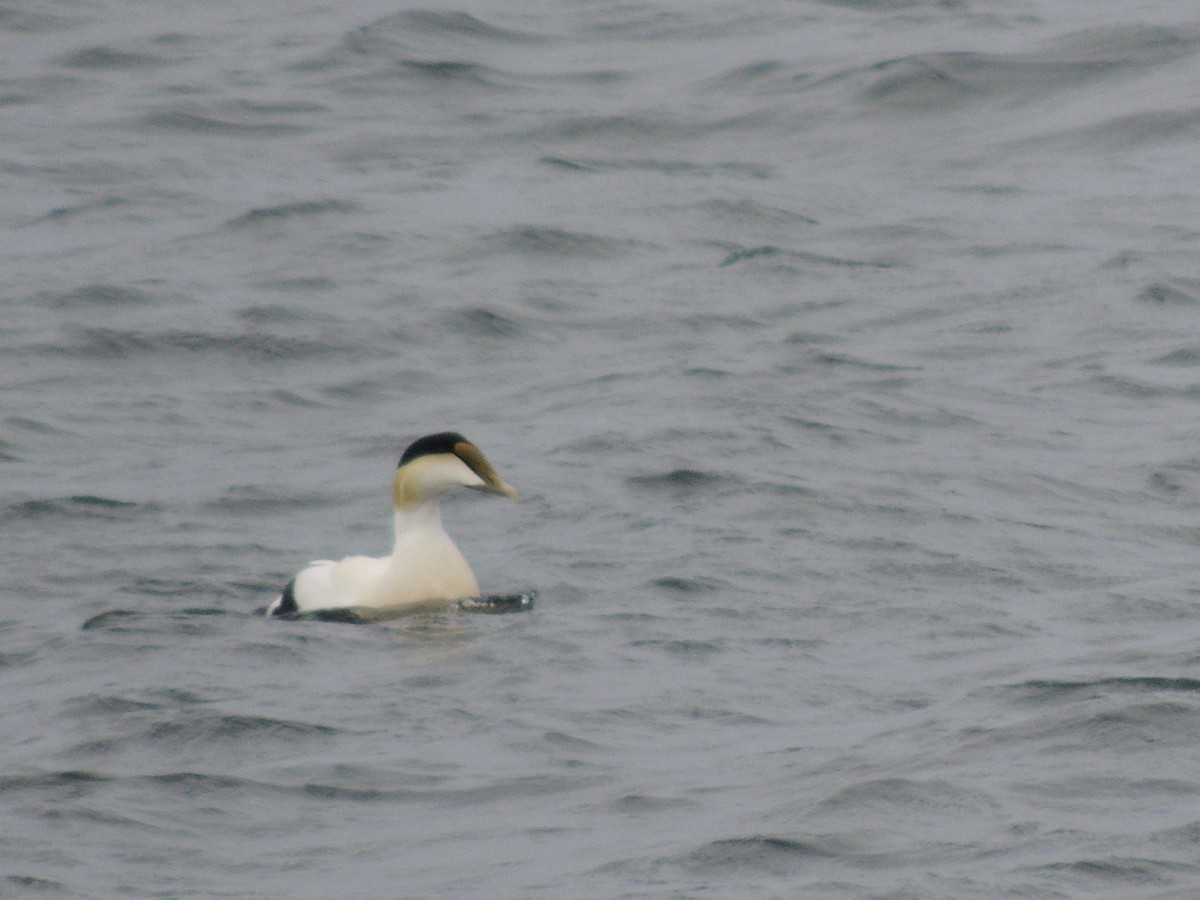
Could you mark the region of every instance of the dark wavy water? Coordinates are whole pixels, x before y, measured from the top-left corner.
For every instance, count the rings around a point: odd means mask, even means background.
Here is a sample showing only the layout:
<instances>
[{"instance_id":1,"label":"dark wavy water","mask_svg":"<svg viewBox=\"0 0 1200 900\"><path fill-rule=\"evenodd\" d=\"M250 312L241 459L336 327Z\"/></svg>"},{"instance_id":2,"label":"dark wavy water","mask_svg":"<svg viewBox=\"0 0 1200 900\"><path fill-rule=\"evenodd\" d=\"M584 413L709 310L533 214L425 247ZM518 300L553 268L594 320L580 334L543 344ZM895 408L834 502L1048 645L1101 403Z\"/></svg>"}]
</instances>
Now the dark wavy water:
<instances>
[{"instance_id":1,"label":"dark wavy water","mask_svg":"<svg viewBox=\"0 0 1200 900\"><path fill-rule=\"evenodd\" d=\"M0 626L0 878L4 896L1195 897L1200 891L1200 193L1200 13L1183 3L1058 2L436 3L145 4L0 3L3 269ZM262 620L252 615L309 558L387 549L389 471L409 439L448 427L466 432L525 496L520 505L456 498L444 517L487 591L539 591L536 610L511 616L431 615L368 626Z\"/></svg>"}]
</instances>

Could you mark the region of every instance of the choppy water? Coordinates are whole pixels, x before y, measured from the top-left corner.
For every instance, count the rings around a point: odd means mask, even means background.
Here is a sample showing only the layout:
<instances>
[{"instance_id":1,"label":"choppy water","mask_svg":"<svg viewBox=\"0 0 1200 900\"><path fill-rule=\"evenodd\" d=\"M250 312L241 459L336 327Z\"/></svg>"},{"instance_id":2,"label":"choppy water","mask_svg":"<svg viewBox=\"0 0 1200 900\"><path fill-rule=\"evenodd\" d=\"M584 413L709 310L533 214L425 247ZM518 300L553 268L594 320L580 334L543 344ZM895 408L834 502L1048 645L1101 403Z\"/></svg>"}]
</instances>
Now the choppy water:
<instances>
[{"instance_id":1,"label":"choppy water","mask_svg":"<svg viewBox=\"0 0 1200 900\"><path fill-rule=\"evenodd\" d=\"M1193 897L1200 893L1200 236L1200 12L1181 2L588 2L155 4L47 2L0 4L3 268L0 627L0 894L49 896L958 897ZM464 496L445 518L487 590L540 592L533 613L498 617L447 614L370 627L266 621L251 615L308 558L388 548L388 478L405 442L446 427L465 431L526 498L518 505Z\"/></svg>"}]
</instances>

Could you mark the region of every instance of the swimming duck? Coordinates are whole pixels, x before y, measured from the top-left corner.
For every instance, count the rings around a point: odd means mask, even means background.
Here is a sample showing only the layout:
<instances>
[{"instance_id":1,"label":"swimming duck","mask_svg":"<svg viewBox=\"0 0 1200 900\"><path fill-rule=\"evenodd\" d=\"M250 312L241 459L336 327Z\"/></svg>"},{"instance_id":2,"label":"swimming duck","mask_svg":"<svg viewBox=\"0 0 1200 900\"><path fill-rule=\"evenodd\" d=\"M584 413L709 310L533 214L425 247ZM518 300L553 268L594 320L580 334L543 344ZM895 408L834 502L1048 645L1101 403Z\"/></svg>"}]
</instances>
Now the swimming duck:
<instances>
[{"instance_id":1,"label":"swimming duck","mask_svg":"<svg viewBox=\"0 0 1200 900\"><path fill-rule=\"evenodd\" d=\"M442 527L439 501L444 494L461 487L517 499L517 492L500 477L480 449L457 432L445 432L421 437L405 449L393 479L395 541L390 557L351 556L338 561L318 559L299 572L265 610L266 616L352 607L391 608L448 602L480 596L479 586L467 562Z\"/></svg>"}]
</instances>

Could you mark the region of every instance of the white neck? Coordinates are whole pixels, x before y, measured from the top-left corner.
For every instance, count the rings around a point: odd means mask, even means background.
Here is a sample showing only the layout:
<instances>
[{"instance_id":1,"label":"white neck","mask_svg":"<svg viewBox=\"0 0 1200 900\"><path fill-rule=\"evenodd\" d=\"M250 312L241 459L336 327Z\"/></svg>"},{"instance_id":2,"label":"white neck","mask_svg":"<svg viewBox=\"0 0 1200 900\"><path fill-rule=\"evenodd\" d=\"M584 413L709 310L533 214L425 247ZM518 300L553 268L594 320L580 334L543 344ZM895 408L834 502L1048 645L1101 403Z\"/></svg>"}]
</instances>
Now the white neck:
<instances>
[{"instance_id":1,"label":"white neck","mask_svg":"<svg viewBox=\"0 0 1200 900\"><path fill-rule=\"evenodd\" d=\"M440 503L435 499L425 502L394 508L394 554L410 538L418 533L426 535L442 531Z\"/></svg>"},{"instance_id":2,"label":"white neck","mask_svg":"<svg viewBox=\"0 0 1200 900\"><path fill-rule=\"evenodd\" d=\"M442 527L439 504L436 499L395 508L394 514L395 528L395 542L385 578L391 603L435 599L459 599L478 595L479 587L468 564Z\"/></svg>"}]
</instances>

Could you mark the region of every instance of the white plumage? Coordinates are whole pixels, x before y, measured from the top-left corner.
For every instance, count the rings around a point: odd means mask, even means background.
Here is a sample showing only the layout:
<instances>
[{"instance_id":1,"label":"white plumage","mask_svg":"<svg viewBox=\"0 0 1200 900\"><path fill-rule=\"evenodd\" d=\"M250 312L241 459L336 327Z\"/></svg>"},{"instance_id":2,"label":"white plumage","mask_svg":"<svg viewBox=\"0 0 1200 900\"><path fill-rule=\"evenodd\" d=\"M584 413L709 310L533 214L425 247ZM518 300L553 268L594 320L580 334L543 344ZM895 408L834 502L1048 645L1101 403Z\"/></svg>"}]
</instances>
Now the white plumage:
<instances>
[{"instance_id":1,"label":"white plumage","mask_svg":"<svg viewBox=\"0 0 1200 900\"><path fill-rule=\"evenodd\" d=\"M517 492L501 479L478 448L457 433L449 432L422 437L407 448L395 473L393 487L395 541L390 557L351 556L339 561L316 560L300 571L265 611L270 615L352 607L391 608L477 597L481 591L470 567L442 526L439 501L449 491L464 487L515 498Z\"/></svg>"}]
</instances>

